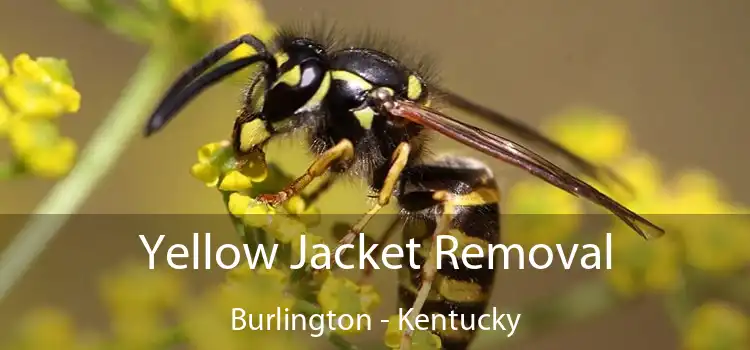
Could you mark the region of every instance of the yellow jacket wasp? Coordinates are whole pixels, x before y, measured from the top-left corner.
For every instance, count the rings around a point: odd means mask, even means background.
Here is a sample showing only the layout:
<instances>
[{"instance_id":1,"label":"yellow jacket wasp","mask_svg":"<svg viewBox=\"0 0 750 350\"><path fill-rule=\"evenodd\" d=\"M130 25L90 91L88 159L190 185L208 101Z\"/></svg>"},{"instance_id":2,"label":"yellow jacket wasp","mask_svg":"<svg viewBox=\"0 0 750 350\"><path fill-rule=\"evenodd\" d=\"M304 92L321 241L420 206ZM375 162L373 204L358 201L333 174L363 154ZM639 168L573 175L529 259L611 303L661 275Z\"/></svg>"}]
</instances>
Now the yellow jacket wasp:
<instances>
[{"instance_id":1,"label":"yellow jacket wasp","mask_svg":"<svg viewBox=\"0 0 750 350\"><path fill-rule=\"evenodd\" d=\"M270 48L252 35L245 35L215 49L183 73L167 92L144 129L147 136L161 129L191 100L203 90L245 67L263 62L262 69L245 93L244 104L233 126L232 143L237 156L259 151L275 136L301 130L307 133L310 150L317 158L306 172L278 193L262 195L259 200L276 205L299 193L316 178L330 172L364 178L377 195L377 202L339 243L350 243L372 217L395 196L403 215L423 222L430 231L417 238L427 247L436 235L450 234L490 243L499 242L499 193L491 171L482 162L466 157L448 156L426 159L423 147L427 130L435 131L495 158L514 165L559 188L606 208L645 238L660 237L664 231L578 178L520 144L447 116L432 105L440 102L490 120L520 137L564 156L584 174L598 180L618 178L610 171L591 164L527 126L430 83L428 74L395 58L384 50L365 45L336 45L324 35L282 30ZM486 307L495 275L490 271L469 269L460 265L447 270L435 271L435 247L421 257L422 272L404 269L399 291L400 302L407 307L414 305L413 314L433 313L481 314ZM465 349L475 334L467 332L438 332L445 349ZM243 44L254 48L255 54L227 62L207 71L234 49ZM406 331L401 349L411 348L411 333ZM436 296L430 293L432 289L439 291Z\"/></svg>"}]
</instances>

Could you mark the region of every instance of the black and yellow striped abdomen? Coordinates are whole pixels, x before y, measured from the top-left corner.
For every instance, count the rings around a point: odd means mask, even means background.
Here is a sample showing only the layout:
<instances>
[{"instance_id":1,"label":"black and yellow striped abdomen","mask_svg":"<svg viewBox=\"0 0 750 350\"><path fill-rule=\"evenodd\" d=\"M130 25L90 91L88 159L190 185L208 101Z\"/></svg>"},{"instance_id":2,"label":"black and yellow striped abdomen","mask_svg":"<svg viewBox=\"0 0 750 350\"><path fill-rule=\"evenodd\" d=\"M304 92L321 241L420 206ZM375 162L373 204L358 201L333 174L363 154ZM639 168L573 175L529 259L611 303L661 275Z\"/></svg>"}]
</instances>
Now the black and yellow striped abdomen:
<instances>
[{"instance_id":1,"label":"black and yellow striped abdomen","mask_svg":"<svg viewBox=\"0 0 750 350\"><path fill-rule=\"evenodd\" d=\"M442 177L449 172L454 180L441 183L431 183L429 173L407 177L407 181L421 180L422 187L400 197L400 203L407 213L407 219L403 234L404 244L412 238L422 246L415 254L415 264L421 267L425 266L433 240L433 235L444 213L450 210L453 214L448 235L454 237L458 244L456 266L450 257L444 255L428 298L420 313L426 315L438 314L445 315L448 322L445 329L436 329L435 333L441 337L444 349L466 349L476 333L465 328L478 329L476 321L486 310L494 283L495 273L489 267L488 246L500 242L500 223L499 192L490 172L484 168L462 168L457 165L477 165L472 162L466 164L454 162L422 167L438 171ZM400 307L407 311L413 304L422 280L422 269L412 269L408 262L400 272L399 293ZM461 252L466 244L474 244L485 252L483 258L468 258L469 265L482 266L478 269L473 269L463 264ZM426 198L417 193L449 192L451 200L419 205L415 203ZM442 246L444 250L450 249L453 243L444 239ZM409 208L421 207L416 215L409 215ZM457 330L450 327L452 318ZM438 328L442 327L439 323L432 325Z\"/></svg>"}]
</instances>

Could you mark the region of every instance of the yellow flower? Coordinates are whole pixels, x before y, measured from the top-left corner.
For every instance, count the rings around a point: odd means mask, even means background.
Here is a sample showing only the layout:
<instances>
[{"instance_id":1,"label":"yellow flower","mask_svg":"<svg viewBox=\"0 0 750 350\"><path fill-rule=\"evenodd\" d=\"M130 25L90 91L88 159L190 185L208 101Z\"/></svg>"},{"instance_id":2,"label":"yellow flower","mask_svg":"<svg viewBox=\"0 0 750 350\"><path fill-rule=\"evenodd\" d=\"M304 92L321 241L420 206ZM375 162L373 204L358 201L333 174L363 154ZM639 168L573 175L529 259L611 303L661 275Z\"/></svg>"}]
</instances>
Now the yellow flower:
<instances>
[{"instance_id":1,"label":"yellow flower","mask_svg":"<svg viewBox=\"0 0 750 350\"><path fill-rule=\"evenodd\" d=\"M259 1L233 0L226 0L226 6L222 8L221 15L219 18L220 31L219 36L221 42L234 39L242 35L249 33L254 35L264 42L269 42L276 32L275 26L266 19L265 11ZM246 45L241 45L230 53L230 58L238 58L253 54L253 50Z\"/></svg>"},{"instance_id":2,"label":"yellow flower","mask_svg":"<svg viewBox=\"0 0 750 350\"><path fill-rule=\"evenodd\" d=\"M664 202L664 206L673 214L668 217L659 216L662 221L669 222L675 233L681 238L685 251L686 263L701 270L716 272L731 271L744 266L750 259L750 223L745 215L740 215L740 210L728 204L721 198L722 192L715 178L705 172L693 170L680 173L669 190L669 196Z\"/></svg>"},{"instance_id":3,"label":"yellow flower","mask_svg":"<svg viewBox=\"0 0 750 350\"><path fill-rule=\"evenodd\" d=\"M731 208L721 199L722 191L716 179L711 175L703 171L695 170L691 170L680 173L672 188L673 198L669 204L673 208L671 213L678 214L726 214L730 213Z\"/></svg>"},{"instance_id":4,"label":"yellow flower","mask_svg":"<svg viewBox=\"0 0 750 350\"><path fill-rule=\"evenodd\" d=\"M0 85L2 85L7 77L10 75L10 70L8 62L2 54L0 54Z\"/></svg>"},{"instance_id":5,"label":"yellow flower","mask_svg":"<svg viewBox=\"0 0 750 350\"><path fill-rule=\"evenodd\" d=\"M625 296L632 296L646 292L669 292L680 286L682 280L680 252L672 237L666 236L656 240L646 241L634 233L623 224L617 223L612 231L612 269L604 272L607 280L618 292Z\"/></svg>"},{"instance_id":6,"label":"yellow flower","mask_svg":"<svg viewBox=\"0 0 750 350\"><path fill-rule=\"evenodd\" d=\"M538 180L526 180L519 182L509 189L507 196L506 213L509 214L504 222L503 232L508 241L514 244L519 244L523 246L532 246L538 244L555 244L565 242L578 227L583 213L582 204L579 199L560 189Z\"/></svg>"},{"instance_id":7,"label":"yellow flower","mask_svg":"<svg viewBox=\"0 0 750 350\"><path fill-rule=\"evenodd\" d=\"M281 243L297 242L299 245L300 236L306 232L307 228L304 223L288 215L281 214L279 215L275 215L271 221L270 225L265 227L271 232L275 239ZM318 239L309 234L305 237L312 240L313 240L317 243L323 243L322 239Z\"/></svg>"},{"instance_id":8,"label":"yellow flower","mask_svg":"<svg viewBox=\"0 0 750 350\"><path fill-rule=\"evenodd\" d=\"M226 191L243 191L251 188L253 183L262 182L267 176L267 168L262 154L251 154L238 161L232 156L230 144L227 142L212 142L200 147L197 153L198 162L192 165L190 171L193 176L204 183L209 187L217 187L221 190ZM219 178L223 178L221 184L218 184Z\"/></svg>"},{"instance_id":9,"label":"yellow flower","mask_svg":"<svg viewBox=\"0 0 750 350\"><path fill-rule=\"evenodd\" d=\"M299 196L295 196L287 200L283 205L284 209L289 213L296 216L296 218L307 226L310 227L317 225L320 221L320 213L318 208L314 206L308 206L304 199Z\"/></svg>"},{"instance_id":10,"label":"yellow flower","mask_svg":"<svg viewBox=\"0 0 750 350\"><path fill-rule=\"evenodd\" d=\"M623 155L629 145L631 136L627 125L621 118L605 112L583 108L574 108L552 118L545 128L552 137L572 151L586 159L596 163L604 163L609 162Z\"/></svg>"},{"instance_id":11,"label":"yellow flower","mask_svg":"<svg viewBox=\"0 0 750 350\"><path fill-rule=\"evenodd\" d=\"M380 302L380 297L373 287L368 285L360 286L348 279L331 275L326 279L321 288L317 298L323 312L326 313L331 312L338 315L345 314L350 315L356 319L358 315L370 313ZM352 329L348 331L343 331L337 328L337 332L346 333L358 333L362 329Z\"/></svg>"},{"instance_id":12,"label":"yellow flower","mask_svg":"<svg viewBox=\"0 0 750 350\"><path fill-rule=\"evenodd\" d=\"M4 101L0 98L0 136L5 136L10 126L11 121L13 116L13 113Z\"/></svg>"},{"instance_id":13,"label":"yellow flower","mask_svg":"<svg viewBox=\"0 0 750 350\"><path fill-rule=\"evenodd\" d=\"M166 311L174 308L183 301L183 285L168 266L157 266L153 271L139 264L127 265L108 276L102 282L102 293L112 318L111 322L115 338L125 348L146 348L153 347L160 339L161 332L167 325L164 315Z\"/></svg>"},{"instance_id":14,"label":"yellow flower","mask_svg":"<svg viewBox=\"0 0 750 350\"><path fill-rule=\"evenodd\" d=\"M7 78L4 84L4 92L9 103L20 113L28 116L53 118L65 113L71 113L79 111L81 98L80 94L73 86L73 81L65 61L44 57L33 60L26 54L21 54L15 58L12 64L14 74Z\"/></svg>"},{"instance_id":15,"label":"yellow flower","mask_svg":"<svg viewBox=\"0 0 750 350\"><path fill-rule=\"evenodd\" d=\"M44 177L56 177L64 175L71 169L76 159L77 147L72 139L60 136L57 127L48 120L38 119L34 120L28 119L17 119L10 122L9 135L10 143L17 156L24 164L27 169L37 175Z\"/></svg>"},{"instance_id":16,"label":"yellow flower","mask_svg":"<svg viewBox=\"0 0 750 350\"><path fill-rule=\"evenodd\" d=\"M76 345L76 331L73 322L69 316L57 310L51 309L40 309L34 311L23 320L20 337L27 349L73 349Z\"/></svg>"},{"instance_id":17,"label":"yellow flower","mask_svg":"<svg viewBox=\"0 0 750 350\"><path fill-rule=\"evenodd\" d=\"M301 349L305 348L293 337L289 337L284 329L279 330L274 326L268 329L264 327L262 331L233 331L229 323L234 309L243 309L247 315L253 315L257 326L259 314L274 314L279 310L283 313L292 308L295 300L285 293L288 276L282 271L274 269L245 270L230 274L229 282L211 290L199 299L186 304L182 317L188 338L188 347L207 350L216 349L238 350L247 348L248 344L258 348L279 349L286 348Z\"/></svg>"},{"instance_id":18,"label":"yellow flower","mask_svg":"<svg viewBox=\"0 0 750 350\"><path fill-rule=\"evenodd\" d=\"M682 224L677 232L683 240L687 264L699 269L712 272L729 272L745 267L750 260L750 221L743 215L724 214L726 215L692 215L688 216L682 215Z\"/></svg>"},{"instance_id":19,"label":"yellow flower","mask_svg":"<svg viewBox=\"0 0 750 350\"><path fill-rule=\"evenodd\" d=\"M314 255L324 252L323 248L318 247L316 250L312 247L319 244L325 244L324 239L320 236L314 234L301 232L301 234L305 234L305 245L304 249L305 253L306 263L310 263ZM292 239L291 244L292 251L296 257L300 257L303 248L301 245L301 239ZM296 231L289 231L288 234L292 234Z\"/></svg>"},{"instance_id":20,"label":"yellow flower","mask_svg":"<svg viewBox=\"0 0 750 350\"><path fill-rule=\"evenodd\" d=\"M41 148L27 155L24 160L26 168L32 173L38 176L48 178L53 178L66 175L72 168L75 162L77 153L77 145L72 139L65 137L61 137L55 145L51 147Z\"/></svg>"},{"instance_id":21,"label":"yellow flower","mask_svg":"<svg viewBox=\"0 0 750 350\"><path fill-rule=\"evenodd\" d=\"M750 345L750 321L747 316L743 314L738 310L728 305L721 302L708 302L695 309L692 314L689 321L684 340L686 349L691 350L747 349Z\"/></svg>"},{"instance_id":22,"label":"yellow flower","mask_svg":"<svg viewBox=\"0 0 750 350\"><path fill-rule=\"evenodd\" d=\"M205 22L213 20L227 4L228 0L169 0L169 3L172 8L190 21L198 21Z\"/></svg>"},{"instance_id":23,"label":"yellow flower","mask_svg":"<svg viewBox=\"0 0 750 350\"><path fill-rule=\"evenodd\" d=\"M438 336L430 332L416 329L412 335L412 345L411 349L416 350L436 350L442 348L442 341ZM399 317L394 315L389 318L389 321L385 335L385 345L391 349L399 349L402 337L407 325L400 325Z\"/></svg>"}]
</instances>

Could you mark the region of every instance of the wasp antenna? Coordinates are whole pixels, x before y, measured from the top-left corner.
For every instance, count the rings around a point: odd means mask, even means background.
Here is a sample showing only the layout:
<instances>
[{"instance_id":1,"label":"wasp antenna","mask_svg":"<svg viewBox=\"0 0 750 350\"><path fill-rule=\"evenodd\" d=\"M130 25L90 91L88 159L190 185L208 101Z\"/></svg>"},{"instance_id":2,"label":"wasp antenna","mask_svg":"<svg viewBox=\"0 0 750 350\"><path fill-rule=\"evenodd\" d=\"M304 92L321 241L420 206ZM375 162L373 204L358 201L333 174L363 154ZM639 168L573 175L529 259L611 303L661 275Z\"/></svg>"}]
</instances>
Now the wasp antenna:
<instances>
[{"instance_id":1,"label":"wasp antenna","mask_svg":"<svg viewBox=\"0 0 750 350\"><path fill-rule=\"evenodd\" d=\"M169 99L164 101L152 115L147 124L145 130L145 135L149 136L164 126L185 106L201 92L234 73L248 66L265 59L265 57L260 55L245 57L231 61L220 66L206 74L201 76L178 93L174 95Z\"/></svg>"},{"instance_id":2,"label":"wasp antenna","mask_svg":"<svg viewBox=\"0 0 750 350\"><path fill-rule=\"evenodd\" d=\"M170 120L174 117L174 113L192 99L199 92L216 82L248 65L262 60L266 62L269 67L268 74L275 74L276 62L274 57L269 54L265 44L255 36L249 35L244 35L214 49L203 57L197 62L183 72L180 76L169 88L147 122L144 133L147 137L159 130ZM225 57L242 43L254 49L258 53L247 58L253 61L242 61L243 58L227 63L212 71L212 78L198 78L213 65ZM195 91L191 93L186 92L187 88ZM201 84L208 85L201 88Z\"/></svg>"}]
</instances>

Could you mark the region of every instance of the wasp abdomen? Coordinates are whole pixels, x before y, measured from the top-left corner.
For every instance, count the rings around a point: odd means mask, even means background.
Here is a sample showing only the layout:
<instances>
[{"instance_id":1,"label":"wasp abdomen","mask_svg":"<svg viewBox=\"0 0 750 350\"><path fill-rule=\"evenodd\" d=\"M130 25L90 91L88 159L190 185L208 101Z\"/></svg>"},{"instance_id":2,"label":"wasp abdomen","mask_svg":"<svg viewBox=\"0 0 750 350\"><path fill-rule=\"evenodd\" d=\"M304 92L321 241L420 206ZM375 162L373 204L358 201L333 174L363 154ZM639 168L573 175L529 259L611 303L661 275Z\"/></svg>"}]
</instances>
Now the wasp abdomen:
<instances>
[{"instance_id":1,"label":"wasp abdomen","mask_svg":"<svg viewBox=\"0 0 750 350\"><path fill-rule=\"evenodd\" d=\"M414 261L420 268L426 264L431 247L440 238L443 252L456 247L452 255L440 256L440 267L437 271L430 293L420 313L429 316L437 314L445 317L432 318L439 321L430 323L442 340L444 349L465 349L471 341L478 328L476 322L486 309L494 281L494 272L489 265L491 259L487 250L490 244L495 244L499 241L500 229L499 191L490 171L480 163L468 158L450 157L428 165L420 165L408 170L404 177L399 201L407 218L403 238L405 242L412 238L422 246L417 252ZM422 269L413 269L407 263L400 276L399 297L402 308L410 308L423 281ZM471 243L484 249L483 257L462 259L461 247ZM446 212L452 213L449 225L442 238L434 237L441 219L445 219ZM449 194L444 200L433 199L441 192ZM420 218L412 220L411 216Z\"/></svg>"}]
</instances>

